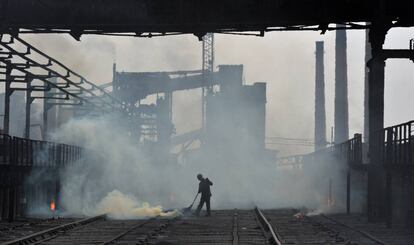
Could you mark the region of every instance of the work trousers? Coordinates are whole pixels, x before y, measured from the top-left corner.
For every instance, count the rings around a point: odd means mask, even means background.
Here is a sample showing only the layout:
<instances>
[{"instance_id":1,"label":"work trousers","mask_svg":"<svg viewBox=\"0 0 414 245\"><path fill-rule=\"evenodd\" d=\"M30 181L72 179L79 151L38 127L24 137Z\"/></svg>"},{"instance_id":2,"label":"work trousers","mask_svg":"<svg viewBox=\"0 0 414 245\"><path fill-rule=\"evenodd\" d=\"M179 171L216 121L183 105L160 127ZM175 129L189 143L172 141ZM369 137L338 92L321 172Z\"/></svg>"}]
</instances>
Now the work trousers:
<instances>
[{"instance_id":1,"label":"work trousers","mask_svg":"<svg viewBox=\"0 0 414 245\"><path fill-rule=\"evenodd\" d=\"M205 202L207 210L207 215L211 215L210 208L210 195L202 195L200 199L200 201L196 211L196 215L200 215L199 214Z\"/></svg>"}]
</instances>

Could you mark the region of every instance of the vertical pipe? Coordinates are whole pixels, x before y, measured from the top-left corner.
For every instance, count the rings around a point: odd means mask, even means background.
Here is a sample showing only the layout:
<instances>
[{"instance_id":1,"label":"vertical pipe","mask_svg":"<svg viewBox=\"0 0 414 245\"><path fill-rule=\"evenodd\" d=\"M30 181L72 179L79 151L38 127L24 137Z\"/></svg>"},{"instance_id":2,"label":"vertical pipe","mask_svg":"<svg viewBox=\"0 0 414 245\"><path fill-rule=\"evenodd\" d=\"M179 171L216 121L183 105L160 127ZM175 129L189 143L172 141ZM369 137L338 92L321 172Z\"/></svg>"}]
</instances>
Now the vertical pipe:
<instances>
[{"instance_id":1,"label":"vertical pipe","mask_svg":"<svg viewBox=\"0 0 414 245\"><path fill-rule=\"evenodd\" d=\"M315 151L322 149L326 147L326 124L325 101L325 91L324 68L324 42L319 40L316 44L316 59L315 90L315 129L314 133L315 145Z\"/></svg>"},{"instance_id":2,"label":"vertical pipe","mask_svg":"<svg viewBox=\"0 0 414 245\"><path fill-rule=\"evenodd\" d=\"M334 131L335 129L334 140L335 144L341 143L348 140L349 136L348 115L348 88L347 65L347 37L346 30L336 30L336 47L335 52L336 56L335 63L335 101L334 124L335 124Z\"/></svg>"}]
</instances>

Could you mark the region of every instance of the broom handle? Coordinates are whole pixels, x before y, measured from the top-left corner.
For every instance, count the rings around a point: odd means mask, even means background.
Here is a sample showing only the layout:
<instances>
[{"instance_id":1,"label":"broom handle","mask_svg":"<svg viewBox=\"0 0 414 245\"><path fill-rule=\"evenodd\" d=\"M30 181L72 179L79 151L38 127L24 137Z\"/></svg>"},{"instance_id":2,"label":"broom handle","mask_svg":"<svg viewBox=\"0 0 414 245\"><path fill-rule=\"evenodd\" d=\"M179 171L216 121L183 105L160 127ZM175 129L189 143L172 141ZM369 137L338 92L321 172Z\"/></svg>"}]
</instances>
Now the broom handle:
<instances>
[{"instance_id":1,"label":"broom handle","mask_svg":"<svg viewBox=\"0 0 414 245\"><path fill-rule=\"evenodd\" d=\"M192 206L195 202L199 194L200 193L197 193L191 205Z\"/></svg>"}]
</instances>

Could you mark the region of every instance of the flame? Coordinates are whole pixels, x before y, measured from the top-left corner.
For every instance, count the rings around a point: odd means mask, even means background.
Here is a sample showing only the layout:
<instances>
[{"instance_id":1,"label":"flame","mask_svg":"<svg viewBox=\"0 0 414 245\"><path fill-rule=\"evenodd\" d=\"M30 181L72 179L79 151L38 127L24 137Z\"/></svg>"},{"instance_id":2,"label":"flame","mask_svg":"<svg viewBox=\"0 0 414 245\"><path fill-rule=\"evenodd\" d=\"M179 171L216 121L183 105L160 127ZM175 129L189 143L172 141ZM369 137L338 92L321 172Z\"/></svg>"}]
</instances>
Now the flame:
<instances>
[{"instance_id":1,"label":"flame","mask_svg":"<svg viewBox=\"0 0 414 245\"><path fill-rule=\"evenodd\" d=\"M55 211L56 205L55 206L55 202L53 199L50 204L50 209L51 211Z\"/></svg>"}]
</instances>

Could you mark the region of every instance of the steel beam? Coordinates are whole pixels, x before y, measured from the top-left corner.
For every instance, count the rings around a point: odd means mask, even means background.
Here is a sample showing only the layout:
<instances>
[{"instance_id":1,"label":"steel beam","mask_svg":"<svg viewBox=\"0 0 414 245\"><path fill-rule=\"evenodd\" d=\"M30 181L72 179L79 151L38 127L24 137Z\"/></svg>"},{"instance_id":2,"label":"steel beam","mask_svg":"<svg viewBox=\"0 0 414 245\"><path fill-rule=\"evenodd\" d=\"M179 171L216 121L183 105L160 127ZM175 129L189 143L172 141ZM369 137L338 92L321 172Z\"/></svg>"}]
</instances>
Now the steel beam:
<instances>
[{"instance_id":1,"label":"steel beam","mask_svg":"<svg viewBox=\"0 0 414 245\"><path fill-rule=\"evenodd\" d=\"M236 5L232 0L189 1L175 0L124 0L120 1L90 0L75 1L71 0L0 0L0 31L16 34L20 32L53 33L68 33L78 40L82 34L103 34L126 33L136 36L145 36L149 37L168 34L193 33L199 37L209 32L258 31L262 34L266 31L275 29L288 30L293 28L300 29L309 26L315 26L322 31L326 31L331 23L347 23L370 22L375 21L378 5L382 2L386 2L385 6L382 10L384 19L395 21L395 25L402 26L410 26L414 24L414 18L411 11L414 7L413 1L399 0L388 1L380 0L339 0L335 1L317 0L310 1L306 0L239 0ZM361 24L351 24L350 28L358 28Z\"/></svg>"}]
</instances>

